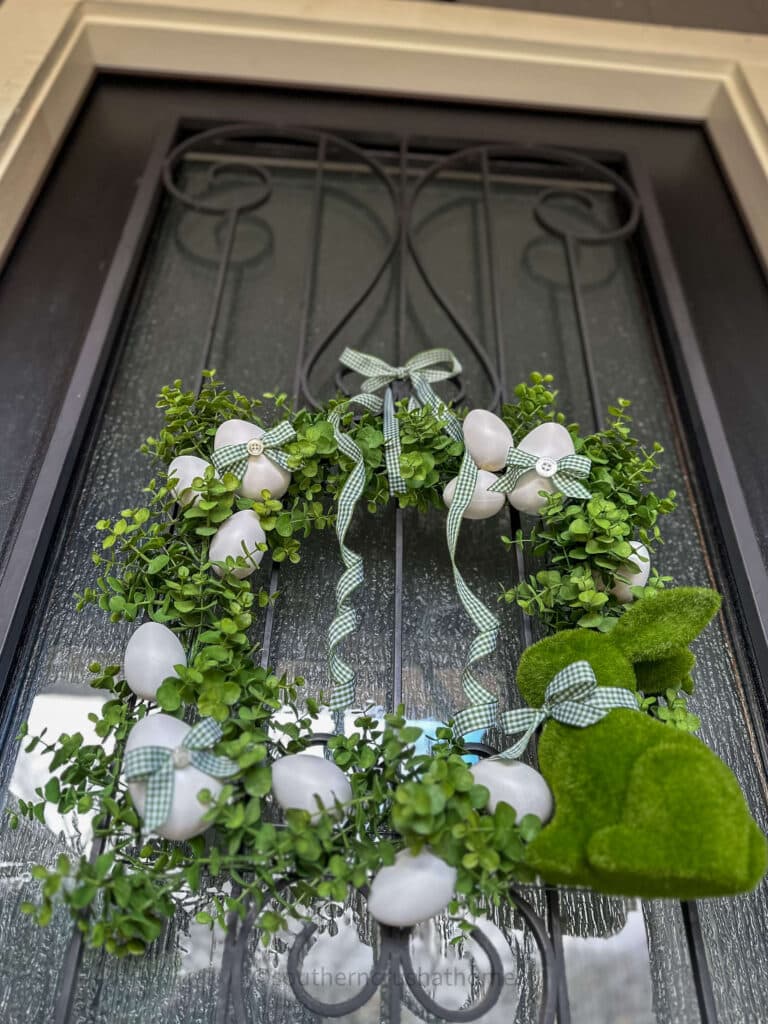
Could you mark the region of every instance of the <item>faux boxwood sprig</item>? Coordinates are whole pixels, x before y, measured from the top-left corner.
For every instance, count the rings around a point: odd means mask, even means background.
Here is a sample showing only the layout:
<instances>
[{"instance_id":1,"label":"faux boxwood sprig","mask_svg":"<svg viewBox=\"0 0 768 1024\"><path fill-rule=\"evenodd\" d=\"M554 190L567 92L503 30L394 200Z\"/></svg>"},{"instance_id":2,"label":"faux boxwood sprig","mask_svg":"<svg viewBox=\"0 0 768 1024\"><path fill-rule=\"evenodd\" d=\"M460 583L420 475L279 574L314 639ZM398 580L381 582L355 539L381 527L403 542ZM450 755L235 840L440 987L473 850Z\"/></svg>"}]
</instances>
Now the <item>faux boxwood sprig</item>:
<instances>
[{"instance_id":1,"label":"faux boxwood sprig","mask_svg":"<svg viewBox=\"0 0 768 1024\"><path fill-rule=\"evenodd\" d=\"M647 450L631 433L630 401L621 398L608 409L608 420L604 429L582 437L577 424L566 424L563 414L557 410L557 395L551 375L532 374L530 383L522 383L514 390L517 401L504 406L502 416L517 440L543 422L554 421L567 426L577 453L587 455L593 463L588 483L593 498L585 502L573 502L556 493L549 496L539 518L517 530L515 537L502 537L506 547L519 546L542 566L502 594L505 602L514 603L553 631L575 626L606 631L614 626L624 608L609 591L626 568L626 560L632 553L631 540L641 541L651 553L662 541L659 519L675 510L675 491L659 496L652 488L663 446L656 442ZM647 590L661 589L672 579L653 568L645 587L629 588L639 600Z\"/></svg>"}]
</instances>

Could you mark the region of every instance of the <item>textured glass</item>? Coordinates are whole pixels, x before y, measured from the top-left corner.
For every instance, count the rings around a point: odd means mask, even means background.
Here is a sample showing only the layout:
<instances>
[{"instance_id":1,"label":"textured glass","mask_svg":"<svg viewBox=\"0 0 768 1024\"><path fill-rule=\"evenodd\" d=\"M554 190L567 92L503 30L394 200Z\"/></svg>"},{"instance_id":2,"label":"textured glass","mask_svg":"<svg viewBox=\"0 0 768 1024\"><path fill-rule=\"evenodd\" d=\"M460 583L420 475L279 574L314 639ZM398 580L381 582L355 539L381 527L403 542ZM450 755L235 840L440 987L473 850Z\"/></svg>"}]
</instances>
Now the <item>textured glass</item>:
<instances>
[{"instance_id":1,"label":"textured glass","mask_svg":"<svg viewBox=\"0 0 768 1024\"><path fill-rule=\"evenodd\" d=\"M87 713L99 704L87 687L87 662L118 663L130 628L106 628L102 613L74 614L72 595L93 580L94 521L135 501L149 469L137 446L161 421L154 400L159 387L179 376L193 388L206 361L226 383L252 394L275 388L298 393L300 360L327 336L369 284L395 239L396 212L390 192L365 166L331 149L321 175L312 146L268 152L273 192L265 206L239 216L217 316L211 317L226 234L224 219L198 212L168 198L158 216L138 290L122 332L122 355L84 456L81 480L51 554L14 683L24 695L18 718L57 733L88 729ZM323 400L336 391L337 356L347 343L397 362L426 347L449 346L463 362L467 405L487 406L492 392L473 345L482 349L501 374L503 398L534 369L555 373L566 414L590 430L595 422L563 242L543 230L534 215L545 182L494 165L485 184L475 158L431 181L412 204L412 251L403 243L361 308L337 332L308 379L311 393ZM409 717L444 719L464 704L459 673L470 633L453 587L441 509L424 516L389 511L355 520L349 542L365 556L366 585L356 598L362 628L349 646L359 673L358 697L390 707L394 699L396 579L402 569L402 694ZM193 910L184 906L145 957L120 961L86 949L76 975L70 1019L78 1024L319 1021L297 1001L287 978L288 934L265 949L254 931L229 935L193 923ZM654 345L654 326L629 244L580 247L576 270L602 407L619 395L632 399L637 431L643 441L661 440L666 450L661 486L677 489L681 506L668 524L657 567L681 583L722 585L706 525L700 522L684 445ZM638 902L561 890L562 956L573 1024L697 1022L699 1011L680 905L672 901ZM3 884L0 905L0 1021L22 1024L54 1019L57 980L74 932L64 912L41 932L17 911L21 900L35 898L30 865L89 848L89 822L49 819L0 832ZM310 538L299 565L282 567L271 578L282 597L254 627L254 641L269 644L263 655L280 671L305 676L313 694L327 687L326 638L340 562L333 532ZM703 716L702 736L735 771L763 828L768 824L765 794L745 702L738 635L719 620L700 643L694 709ZM750 897L699 903L718 1011L728 1024L757 1020L768 1000L768 971L754 969L768 917L765 885ZM354 899L331 920L323 920L302 966L302 982L328 1002L353 996L374 959L377 934ZM481 951L450 945L453 924L441 918L415 930L411 953L428 993L453 1010L482 993L488 966ZM534 1022L542 995L542 967L531 933L511 906L480 923L500 951L506 979L502 999L484 1021ZM515 564L498 539L513 526L507 514L462 528L458 559L467 581L490 604L515 578ZM506 707L520 702L513 676L526 637L517 610L499 604L503 640L481 675ZM182 186L232 200L247 197L254 184L245 159L222 172L203 151L186 162ZM30 797L47 776L45 760L10 747L0 763L8 804ZM591 224L617 224L616 196L606 186L590 182ZM403 181L397 157L381 153L395 190L414 187L415 170ZM380 1020L386 989L345 1021ZM536 887L525 894L545 920L554 902ZM402 1008L402 1021L428 1019L410 995ZM585 222L586 213L564 204L562 214ZM447 312L417 268L420 259ZM396 538L402 529L403 565L397 563ZM427 167L432 156L422 152L413 167Z\"/></svg>"}]
</instances>

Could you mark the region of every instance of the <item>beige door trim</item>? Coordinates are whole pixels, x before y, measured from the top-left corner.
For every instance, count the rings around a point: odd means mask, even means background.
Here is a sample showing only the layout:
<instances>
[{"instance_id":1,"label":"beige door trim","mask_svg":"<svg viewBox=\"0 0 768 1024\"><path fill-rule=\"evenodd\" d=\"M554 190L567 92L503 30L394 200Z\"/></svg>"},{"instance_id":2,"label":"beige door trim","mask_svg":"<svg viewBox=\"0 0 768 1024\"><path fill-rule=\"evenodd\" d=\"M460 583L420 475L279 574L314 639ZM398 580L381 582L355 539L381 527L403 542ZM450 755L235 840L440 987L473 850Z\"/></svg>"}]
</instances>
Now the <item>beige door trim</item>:
<instances>
[{"instance_id":1,"label":"beige door trim","mask_svg":"<svg viewBox=\"0 0 768 1024\"><path fill-rule=\"evenodd\" d=\"M36 0L33 18L28 0L7 0L0 8L0 175L0 262L8 250L94 75L102 69L285 85L296 85L620 115L697 121L706 127L766 267L768 263L768 43L766 37L525 14L473 7L387 0L167 0L162 4L152 0Z\"/></svg>"}]
</instances>

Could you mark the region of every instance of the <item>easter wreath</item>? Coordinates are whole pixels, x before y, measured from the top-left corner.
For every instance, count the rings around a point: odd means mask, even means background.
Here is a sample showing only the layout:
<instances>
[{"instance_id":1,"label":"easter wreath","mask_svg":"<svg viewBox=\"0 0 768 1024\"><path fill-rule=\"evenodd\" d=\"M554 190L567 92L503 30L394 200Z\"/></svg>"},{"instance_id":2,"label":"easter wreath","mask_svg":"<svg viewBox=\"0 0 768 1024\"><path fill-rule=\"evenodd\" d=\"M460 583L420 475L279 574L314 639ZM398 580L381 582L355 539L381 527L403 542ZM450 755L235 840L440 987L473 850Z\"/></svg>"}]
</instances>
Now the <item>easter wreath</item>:
<instances>
[{"instance_id":1,"label":"easter wreath","mask_svg":"<svg viewBox=\"0 0 768 1024\"><path fill-rule=\"evenodd\" d=\"M754 886L765 871L766 845L729 770L690 731L698 725L678 691L692 690L690 644L717 611L720 598L710 590L664 587L669 580L646 568L664 516L674 509L674 493L659 498L652 490L659 445L646 452L632 436L626 401L617 402L604 429L586 436L557 413L551 377L534 374L498 416L479 409L464 415L443 405L432 386L458 372L452 354L436 349L395 368L362 353L346 352L345 363L365 378L361 392L315 411L291 408L284 395L269 393L256 400L225 388L209 370L199 393L184 391L179 381L160 392L165 426L142 447L158 468L142 505L101 520L96 584L76 597L80 609L94 604L114 622L141 622L128 641L121 666L91 664L91 685L107 694L99 714L91 715L99 742L87 745L79 733L49 740L22 732L26 745L51 757L49 782L12 814L43 820L47 803L90 820L101 853L33 869L41 884L41 902L23 906L44 926L59 899L69 907L89 943L117 955L142 953L180 903L195 910L201 923L254 913L265 943L306 908L368 887L368 910L383 924L401 928L443 911L471 914L508 899L512 883L539 878L628 895L688 897L744 891ZM302 694L303 680L282 678L256 663L250 632L255 610L280 597L253 580L266 551L274 562L299 562L302 542L312 531L335 527L344 565L329 635L332 710L354 705L354 671L340 656L356 624L352 596L365 577L362 559L346 545L346 529L360 502L373 515L391 500L418 511L448 505L447 537L458 593L476 630L462 675L469 705L428 739L402 714L359 710L350 734L317 735L322 702ZM520 512L539 515L504 543L530 547L545 567L502 593L552 633L522 654L516 682L527 706L503 713L472 671L496 643L499 620L465 584L456 562L462 521L500 512L506 496ZM468 754L465 734L492 724L519 738L501 756L479 761ZM539 773L517 759L540 727ZM411 398L395 399L395 380L410 382ZM311 756L321 742L328 757Z\"/></svg>"}]
</instances>

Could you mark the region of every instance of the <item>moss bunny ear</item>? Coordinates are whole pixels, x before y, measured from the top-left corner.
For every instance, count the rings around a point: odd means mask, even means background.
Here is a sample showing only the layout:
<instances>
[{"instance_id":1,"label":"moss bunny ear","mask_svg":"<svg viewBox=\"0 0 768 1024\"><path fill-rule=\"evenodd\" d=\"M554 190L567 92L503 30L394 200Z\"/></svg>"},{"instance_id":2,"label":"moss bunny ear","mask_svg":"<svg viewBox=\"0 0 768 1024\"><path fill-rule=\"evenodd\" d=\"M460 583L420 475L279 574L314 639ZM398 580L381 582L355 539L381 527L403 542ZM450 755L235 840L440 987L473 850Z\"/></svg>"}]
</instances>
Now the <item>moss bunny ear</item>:
<instances>
[{"instance_id":1,"label":"moss bunny ear","mask_svg":"<svg viewBox=\"0 0 768 1024\"><path fill-rule=\"evenodd\" d=\"M636 686L634 669L626 657L611 643L608 635L578 628L559 633L538 642L524 651L518 667L517 682L522 695L530 706L539 707L543 704L545 691L548 685L559 671L576 661L588 661L592 667L599 685L619 687L635 691Z\"/></svg>"},{"instance_id":2,"label":"moss bunny ear","mask_svg":"<svg viewBox=\"0 0 768 1024\"><path fill-rule=\"evenodd\" d=\"M652 661L669 658L688 646L702 631L719 609L721 601L720 594L710 589L681 587L659 593L655 596L645 598L635 603L626 611L610 634L610 638L631 662Z\"/></svg>"}]
</instances>

